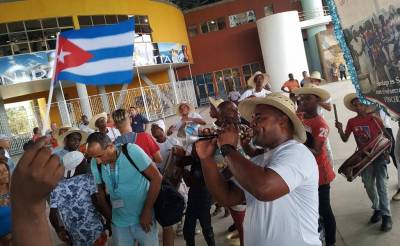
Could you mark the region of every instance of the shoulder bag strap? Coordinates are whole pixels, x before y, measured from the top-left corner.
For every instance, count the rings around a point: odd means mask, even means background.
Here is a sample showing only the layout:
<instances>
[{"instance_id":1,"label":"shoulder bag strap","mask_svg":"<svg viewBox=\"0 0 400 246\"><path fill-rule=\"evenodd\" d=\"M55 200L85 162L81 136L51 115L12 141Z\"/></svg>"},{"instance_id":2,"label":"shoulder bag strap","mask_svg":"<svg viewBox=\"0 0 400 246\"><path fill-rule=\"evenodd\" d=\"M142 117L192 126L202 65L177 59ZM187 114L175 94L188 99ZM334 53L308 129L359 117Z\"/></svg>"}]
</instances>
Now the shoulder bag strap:
<instances>
[{"instance_id":1,"label":"shoulder bag strap","mask_svg":"<svg viewBox=\"0 0 400 246\"><path fill-rule=\"evenodd\" d=\"M128 144L123 144L122 147L122 151L123 153L129 161L139 173L149 181L150 181L148 177L144 174L145 173L139 170L139 169L129 154L128 150L127 148Z\"/></svg>"}]
</instances>

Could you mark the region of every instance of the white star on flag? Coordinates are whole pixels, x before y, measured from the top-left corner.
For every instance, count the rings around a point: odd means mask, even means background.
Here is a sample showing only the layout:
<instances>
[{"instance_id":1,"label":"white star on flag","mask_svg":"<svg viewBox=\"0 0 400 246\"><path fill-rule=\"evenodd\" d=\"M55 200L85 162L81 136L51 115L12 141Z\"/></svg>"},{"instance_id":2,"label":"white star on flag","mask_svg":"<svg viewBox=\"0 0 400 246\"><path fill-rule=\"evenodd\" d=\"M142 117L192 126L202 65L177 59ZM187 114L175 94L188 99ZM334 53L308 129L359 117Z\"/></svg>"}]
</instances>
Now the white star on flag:
<instances>
[{"instance_id":1,"label":"white star on flag","mask_svg":"<svg viewBox=\"0 0 400 246\"><path fill-rule=\"evenodd\" d=\"M63 64L64 62L64 57L70 55L71 53L72 52L63 51L62 48L59 54L58 59L58 60L62 62Z\"/></svg>"}]
</instances>

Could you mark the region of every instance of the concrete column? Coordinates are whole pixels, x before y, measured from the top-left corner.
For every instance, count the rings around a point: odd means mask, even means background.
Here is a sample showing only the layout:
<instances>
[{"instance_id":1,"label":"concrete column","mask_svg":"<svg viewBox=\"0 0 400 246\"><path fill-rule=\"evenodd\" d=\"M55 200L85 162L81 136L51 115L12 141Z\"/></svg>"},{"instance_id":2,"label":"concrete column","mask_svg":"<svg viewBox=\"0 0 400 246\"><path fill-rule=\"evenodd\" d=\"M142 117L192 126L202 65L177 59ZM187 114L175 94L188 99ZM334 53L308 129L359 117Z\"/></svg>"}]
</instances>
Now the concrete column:
<instances>
[{"instance_id":1,"label":"concrete column","mask_svg":"<svg viewBox=\"0 0 400 246\"><path fill-rule=\"evenodd\" d=\"M101 100L103 107L104 111L107 112L111 112L108 100L108 98L106 94L105 86L97 86L99 94L101 94Z\"/></svg>"},{"instance_id":2,"label":"concrete column","mask_svg":"<svg viewBox=\"0 0 400 246\"><path fill-rule=\"evenodd\" d=\"M257 27L266 71L270 75L272 91L279 91L284 81L288 80L288 74L291 73L298 79L302 78L302 71L308 71L308 67L306 55L303 43L301 28L297 11L290 11L272 15L262 18L257 21Z\"/></svg>"},{"instance_id":3,"label":"concrete column","mask_svg":"<svg viewBox=\"0 0 400 246\"><path fill-rule=\"evenodd\" d=\"M11 134L10 126L9 125L8 120L8 116L7 116L5 107L4 103L0 98L0 134L4 134L10 136Z\"/></svg>"},{"instance_id":4,"label":"concrete column","mask_svg":"<svg viewBox=\"0 0 400 246\"><path fill-rule=\"evenodd\" d=\"M309 64L310 71L318 71L322 72L321 64L319 54L319 52L316 40L316 34L327 29L325 25L323 25L312 27L307 29L307 33L309 50L311 64ZM307 18L317 18L323 15L323 6L321 0L301 0L303 11L306 14Z\"/></svg>"},{"instance_id":5,"label":"concrete column","mask_svg":"<svg viewBox=\"0 0 400 246\"><path fill-rule=\"evenodd\" d=\"M89 119L92 117L92 113L89 100L87 91L86 86L85 84L77 83L76 82L76 86L79 99L80 97L80 102L83 115L84 113Z\"/></svg>"},{"instance_id":6,"label":"concrete column","mask_svg":"<svg viewBox=\"0 0 400 246\"><path fill-rule=\"evenodd\" d=\"M57 102L61 120L62 121L62 125L72 125L71 122L71 121L68 108L64 97L61 91L61 88L58 87L54 89L54 94Z\"/></svg>"}]
</instances>

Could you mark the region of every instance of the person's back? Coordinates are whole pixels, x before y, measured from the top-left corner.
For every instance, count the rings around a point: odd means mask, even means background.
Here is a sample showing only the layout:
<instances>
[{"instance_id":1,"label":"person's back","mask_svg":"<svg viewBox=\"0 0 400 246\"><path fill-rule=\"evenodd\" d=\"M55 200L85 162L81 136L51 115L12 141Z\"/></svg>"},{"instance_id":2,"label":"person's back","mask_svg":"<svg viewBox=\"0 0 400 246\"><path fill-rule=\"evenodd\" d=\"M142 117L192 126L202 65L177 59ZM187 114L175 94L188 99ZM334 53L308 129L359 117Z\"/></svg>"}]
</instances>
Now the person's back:
<instances>
[{"instance_id":1,"label":"person's back","mask_svg":"<svg viewBox=\"0 0 400 246\"><path fill-rule=\"evenodd\" d=\"M262 155L257 156L252 159L253 162L265 168L270 168L276 172L287 182L290 192L284 196L273 201L263 202L258 200L245 190L247 204L244 225L245 245L262 245L262 242L267 242L271 245L291 245L302 246L321 245L318 234L318 180L319 178L317 165L314 157L310 151L302 144L294 140L290 140ZM302 175L293 175L298 172Z\"/></svg>"},{"instance_id":2,"label":"person's back","mask_svg":"<svg viewBox=\"0 0 400 246\"><path fill-rule=\"evenodd\" d=\"M81 174L68 179L61 180L50 196L50 208L57 208L58 212L63 223L72 239L73 245L93 245L96 240L101 236L104 230L101 216L95 207L92 202L92 195L96 193L97 191L93 176L90 174Z\"/></svg>"}]
</instances>

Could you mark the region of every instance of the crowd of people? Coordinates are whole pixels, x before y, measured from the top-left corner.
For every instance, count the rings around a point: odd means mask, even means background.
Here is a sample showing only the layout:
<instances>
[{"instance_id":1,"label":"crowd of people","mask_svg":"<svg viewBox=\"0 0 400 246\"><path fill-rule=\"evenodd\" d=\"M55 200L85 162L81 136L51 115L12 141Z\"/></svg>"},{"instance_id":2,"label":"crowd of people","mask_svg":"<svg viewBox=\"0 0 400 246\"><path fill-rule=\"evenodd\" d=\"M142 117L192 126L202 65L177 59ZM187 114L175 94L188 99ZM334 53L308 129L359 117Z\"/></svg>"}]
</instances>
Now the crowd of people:
<instances>
[{"instance_id":1,"label":"crowd of people","mask_svg":"<svg viewBox=\"0 0 400 246\"><path fill-rule=\"evenodd\" d=\"M157 222L162 226L162 245L174 245L175 236L182 233L187 246L195 245L196 224L199 220L204 239L209 246L216 245L214 231L211 221L213 203L216 208L215 214L224 208L226 217L231 216L232 224L229 228L230 245L268 245L298 246L336 245L336 222L330 199L331 182L335 179L332 153L328 138L331 131L324 117L324 112L332 109L330 93L318 85L325 82L319 72L303 73L303 79L300 83L290 74L282 86L282 92L271 92L268 76L258 71L248 81L249 89L239 96L233 92L229 100L210 98L210 117L213 122L208 122L186 101L177 105L177 121L167 128L164 120L150 122L133 106L128 109L117 109L109 114L105 112L89 118L83 114L78 127L66 126L58 127L53 123L45 136L41 136L39 127L34 129L32 140L23 145L25 151L15 168L7 152L7 139L0 138L0 244L28 245L34 239L36 245L51 245L48 219L60 240L70 245L105 245L110 239L113 245L159 245ZM382 133L394 142L394 138L385 125L385 113L371 106L364 105L354 93L344 98L345 107L357 114L349 120L344 131L341 122L335 122L341 139L346 142L352 133L360 150ZM374 211L369 223L381 223L381 230L388 233L392 228L387 172L388 156L385 152L360 174ZM185 203L185 213L171 223L161 223L160 214L154 211L167 184L176 191L176 199ZM392 159L396 167L399 153L398 147L392 149ZM166 209L163 216L171 216L179 211ZM45 217L46 206L50 207L49 218ZM392 199L400 201L400 191Z\"/></svg>"}]
</instances>

